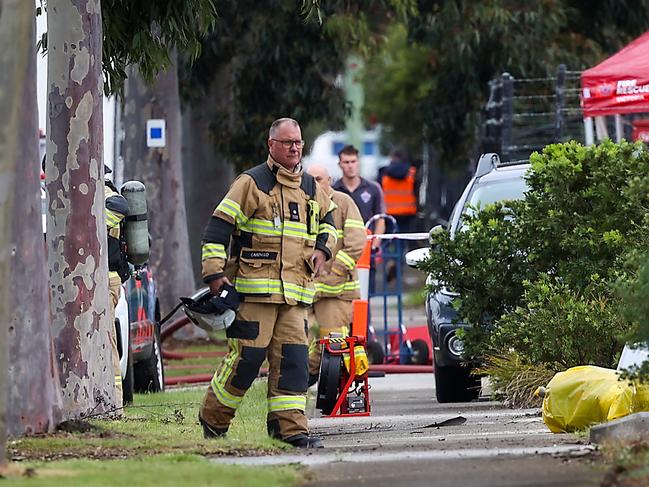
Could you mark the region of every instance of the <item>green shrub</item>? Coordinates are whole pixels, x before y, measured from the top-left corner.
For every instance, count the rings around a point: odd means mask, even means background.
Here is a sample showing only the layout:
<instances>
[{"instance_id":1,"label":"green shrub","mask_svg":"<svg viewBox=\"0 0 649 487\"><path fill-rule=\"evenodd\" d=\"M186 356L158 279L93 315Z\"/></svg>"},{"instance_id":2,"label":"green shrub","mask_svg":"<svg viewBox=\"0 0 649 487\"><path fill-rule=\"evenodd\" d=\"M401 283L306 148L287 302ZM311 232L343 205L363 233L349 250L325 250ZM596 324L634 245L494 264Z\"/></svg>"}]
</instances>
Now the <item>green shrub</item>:
<instances>
[{"instance_id":1,"label":"green shrub","mask_svg":"<svg viewBox=\"0 0 649 487\"><path fill-rule=\"evenodd\" d=\"M524 201L489 206L466 218L464 228L452 241L447 231L433 235L431 257L420 266L434 278L431 291L445 286L460 294L454 303L461 320L474 326L464 334L467 355L478 358L485 353L498 353L512 344L527 362L573 364L588 362L599 365L611 366L622 345L622 337L630 327L629 321L619 317L619 297L611 292L612 284L625 274L624 263L628 253L642 247L647 240L646 224L649 207L649 154L642 144L607 142L586 148L575 142L551 145L530 157L531 169L527 177L529 190ZM499 330L497 336L489 332L493 326Z\"/></svg>"},{"instance_id":2,"label":"green shrub","mask_svg":"<svg viewBox=\"0 0 649 487\"><path fill-rule=\"evenodd\" d=\"M567 285L542 273L535 283L526 283L522 306L501 317L490 336L490 346L495 350L511 350L534 364L552 364L552 368L556 371L580 365L595 365L614 368L628 332L628 321L622 316L617 301L606 286L591 285L586 292L574 291Z\"/></svg>"},{"instance_id":3,"label":"green shrub","mask_svg":"<svg viewBox=\"0 0 649 487\"><path fill-rule=\"evenodd\" d=\"M631 252L626 262L626 270L617 280L617 291L624 304L624 316L634 324L629 337L629 342L639 344L649 345L649 252L639 250L635 252ZM645 361L641 366L632 368L624 373L627 378L644 382L649 382L649 361Z\"/></svg>"},{"instance_id":4,"label":"green shrub","mask_svg":"<svg viewBox=\"0 0 649 487\"><path fill-rule=\"evenodd\" d=\"M448 231L434 233L431 237L433 249L429 257L420 267L428 273L432 279L432 283L428 286L430 291L438 291L445 286L460 296L453 302L463 318L470 323L482 324L511 310L518 304L523 291L523 281L535 277L524 257L519 254L521 238L519 226L515 224L517 210L520 206L520 202L510 202L509 205L499 204L490 205L465 217L463 230L457 233L452 241Z\"/></svg>"}]
</instances>

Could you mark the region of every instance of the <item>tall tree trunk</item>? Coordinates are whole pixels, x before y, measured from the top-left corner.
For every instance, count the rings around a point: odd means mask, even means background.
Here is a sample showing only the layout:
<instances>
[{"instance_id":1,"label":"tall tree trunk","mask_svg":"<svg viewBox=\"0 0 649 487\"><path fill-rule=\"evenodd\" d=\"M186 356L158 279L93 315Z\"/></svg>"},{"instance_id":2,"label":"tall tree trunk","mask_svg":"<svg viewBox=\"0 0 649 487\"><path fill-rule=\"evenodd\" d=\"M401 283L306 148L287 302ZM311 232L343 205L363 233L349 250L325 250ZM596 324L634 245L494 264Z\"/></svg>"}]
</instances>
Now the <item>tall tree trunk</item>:
<instances>
[{"instance_id":1,"label":"tall tree trunk","mask_svg":"<svg viewBox=\"0 0 649 487\"><path fill-rule=\"evenodd\" d=\"M228 93L229 70L224 66L215 77L203 101L183 107L183 159L184 179L187 185L186 200L188 211L188 228L195 280L198 286L202 286L201 271L201 241L205 227L216 206L227 192L235 175L233 166L215 151L213 137L210 132L210 126L215 118L218 107L222 105L229 106L229 101L224 94Z\"/></svg>"},{"instance_id":2,"label":"tall tree trunk","mask_svg":"<svg viewBox=\"0 0 649 487\"><path fill-rule=\"evenodd\" d=\"M186 296L194 290L194 285L188 237L181 155L181 125L176 58L174 53L172 66L165 72L160 73L152 86L146 86L135 66L129 68L127 81L125 85L123 122L126 135L124 143L124 178L141 180L147 188L149 228L152 240L150 264L158 283L158 295L163 315L176 305L180 296ZM147 148L146 143L146 123L148 119L164 119L166 123L166 148Z\"/></svg>"},{"instance_id":3,"label":"tall tree trunk","mask_svg":"<svg viewBox=\"0 0 649 487\"><path fill-rule=\"evenodd\" d=\"M48 0L48 109L46 180L48 195L48 214L47 233L51 307L55 348L60 367L64 419L81 417L93 413L105 413L115 408L115 391L109 335L114 324L108 321L108 286L107 241L104 210L102 98L102 30L100 0Z\"/></svg>"},{"instance_id":4,"label":"tall tree trunk","mask_svg":"<svg viewBox=\"0 0 649 487\"><path fill-rule=\"evenodd\" d=\"M0 52L0 112L3 116L3 122L0 126L0 230L0 278L4 284L11 282L12 246L13 201L16 176L17 160L24 152L22 147L34 142L34 137L21 132L23 122L20 106L22 90L29 72L29 61L31 25L29 17L31 9L21 0L0 0L0 41L4 47ZM9 286L0 286L0 467L6 464L6 453L8 394L9 385L7 368L9 351L8 342L8 325L11 319Z\"/></svg>"},{"instance_id":5,"label":"tall tree trunk","mask_svg":"<svg viewBox=\"0 0 649 487\"><path fill-rule=\"evenodd\" d=\"M46 432L54 426L57 419L55 415L60 409L60 392L54 359L48 303L45 249L42 230L40 183L40 164L38 146L38 127L36 83L35 21L33 6L23 0L11 0L14 6L21 4L20 15L11 21L14 32L2 26L2 45L14 45L14 49L3 49L4 54L20 57L13 65L2 64L0 72L12 74L16 83L11 97L16 109L15 132L12 138L17 144L16 151L11 159L22 163L16 168L16 184L21 190L11 201L13 217L11 237L12 247L11 278L2 282L12 282L9 305L1 309L11 311L8 340L10 348L8 370L10 380L8 390L10 407L7 411L7 432L13 436ZM10 109L3 106L0 113L10 113ZM0 153L7 154L6 150L0 149ZM0 322L7 323L6 316Z\"/></svg>"}]
</instances>

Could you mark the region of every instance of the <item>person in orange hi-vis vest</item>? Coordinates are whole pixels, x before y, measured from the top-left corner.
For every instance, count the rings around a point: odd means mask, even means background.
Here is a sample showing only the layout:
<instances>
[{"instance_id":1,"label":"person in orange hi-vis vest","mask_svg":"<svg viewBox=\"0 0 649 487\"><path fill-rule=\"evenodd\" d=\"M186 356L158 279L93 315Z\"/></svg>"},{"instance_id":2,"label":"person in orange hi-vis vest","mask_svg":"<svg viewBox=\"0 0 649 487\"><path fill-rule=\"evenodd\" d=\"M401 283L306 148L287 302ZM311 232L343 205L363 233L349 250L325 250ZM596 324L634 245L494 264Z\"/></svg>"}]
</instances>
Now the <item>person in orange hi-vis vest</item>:
<instances>
[{"instance_id":1,"label":"person in orange hi-vis vest","mask_svg":"<svg viewBox=\"0 0 649 487\"><path fill-rule=\"evenodd\" d=\"M325 263L322 272L315 280L316 293L309 317L309 324L318 326L318 338L323 338L333 332L347 336L352 319L352 300L360 298L360 285L356 270L356 264L364 249L367 238L362 216L355 202L350 196L331 187L331 178L323 165L312 164L307 171L330 197L336 206L332 213L334 225L338 233L338 238L332 253L332 259ZM316 341L309 347L309 385L314 385L318 378L321 358L321 346Z\"/></svg>"},{"instance_id":2,"label":"person in orange hi-vis vest","mask_svg":"<svg viewBox=\"0 0 649 487\"><path fill-rule=\"evenodd\" d=\"M405 156L405 152L401 149L394 149L390 154L390 164L381 170L379 179L383 189L387 213L395 218L400 232L408 232L412 231L414 221L417 211L416 182L416 168L410 164Z\"/></svg>"}]
</instances>

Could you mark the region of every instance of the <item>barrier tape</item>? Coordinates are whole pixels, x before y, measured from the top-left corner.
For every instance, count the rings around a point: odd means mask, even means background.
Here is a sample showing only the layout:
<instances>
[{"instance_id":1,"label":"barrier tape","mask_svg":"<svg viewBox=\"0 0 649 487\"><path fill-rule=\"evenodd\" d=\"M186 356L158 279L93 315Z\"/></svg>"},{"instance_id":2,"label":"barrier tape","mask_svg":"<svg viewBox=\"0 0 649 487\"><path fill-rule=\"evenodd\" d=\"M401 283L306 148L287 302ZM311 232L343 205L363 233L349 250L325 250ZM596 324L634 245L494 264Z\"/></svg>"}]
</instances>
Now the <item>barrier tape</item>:
<instances>
[{"instance_id":1,"label":"barrier tape","mask_svg":"<svg viewBox=\"0 0 649 487\"><path fill-rule=\"evenodd\" d=\"M391 239L408 240L428 240L430 234L421 232L419 233L396 233L376 234L372 234L367 236L368 240L376 239L383 240Z\"/></svg>"}]
</instances>

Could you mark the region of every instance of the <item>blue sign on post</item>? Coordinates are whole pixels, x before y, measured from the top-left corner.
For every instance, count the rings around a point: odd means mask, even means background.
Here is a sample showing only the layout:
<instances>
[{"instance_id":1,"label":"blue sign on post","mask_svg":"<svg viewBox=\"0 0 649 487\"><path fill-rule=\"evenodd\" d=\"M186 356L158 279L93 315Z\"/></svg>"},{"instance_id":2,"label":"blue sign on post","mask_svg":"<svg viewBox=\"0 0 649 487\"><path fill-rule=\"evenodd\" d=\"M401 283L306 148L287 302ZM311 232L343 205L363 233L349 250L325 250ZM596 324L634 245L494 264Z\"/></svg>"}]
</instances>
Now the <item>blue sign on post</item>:
<instances>
[{"instance_id":1,"label":"blue sign on post","mask_svg":"<svg viewBox=\"0 0 649 487\"><path fill-rule=\"evenodd\" d=\"M147 121L147 147L155 147L157 148L166 146L166 123L164 119L151 119Z\"/></svg>"}]
</instances>

